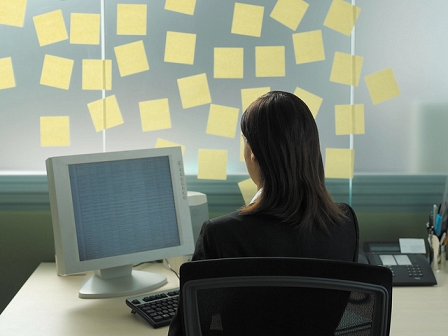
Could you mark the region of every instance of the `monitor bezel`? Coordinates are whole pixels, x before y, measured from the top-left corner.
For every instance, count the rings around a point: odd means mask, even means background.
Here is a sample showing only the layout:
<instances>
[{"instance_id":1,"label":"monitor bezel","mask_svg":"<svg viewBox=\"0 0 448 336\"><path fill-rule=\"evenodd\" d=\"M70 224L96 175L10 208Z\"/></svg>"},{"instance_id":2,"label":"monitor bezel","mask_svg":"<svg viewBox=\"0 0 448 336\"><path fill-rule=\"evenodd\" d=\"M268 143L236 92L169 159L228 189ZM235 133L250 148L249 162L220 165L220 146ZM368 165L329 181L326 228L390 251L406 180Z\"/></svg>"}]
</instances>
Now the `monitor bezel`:
<instances>
[{"instance_id":1,"label":"monitor bezel","mask_svg":"<svg viewBox=\"0 0 448 336\"><path fill-rule=\"evenodd\" d=\"M107 152L53 157L46 160L51 210L54 234L56 261L58 274L63 275L81 273L125 265L157 260L178 256L191 254L194 248L194 244L183 163L181 147L169 147L112 152ZM148 251L127 254L91 260L81 261L79 257L79 252L76 234L76 229L69 173L69 166L73 164L127 160L151 157L162 157L168 157L171 174L171 182L173 191L180 242L179 246Z\"/></svg>"}]
</instances>

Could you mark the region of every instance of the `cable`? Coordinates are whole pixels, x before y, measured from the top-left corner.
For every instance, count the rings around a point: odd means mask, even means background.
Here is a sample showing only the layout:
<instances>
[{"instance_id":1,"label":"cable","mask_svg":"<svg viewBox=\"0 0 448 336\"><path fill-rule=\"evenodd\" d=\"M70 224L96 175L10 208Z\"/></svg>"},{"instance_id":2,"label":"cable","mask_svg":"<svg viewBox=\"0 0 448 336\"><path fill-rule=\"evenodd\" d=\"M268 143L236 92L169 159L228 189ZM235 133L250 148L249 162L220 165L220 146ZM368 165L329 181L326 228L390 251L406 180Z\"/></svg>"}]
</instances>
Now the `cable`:
<instances>
[{"instance_id":1,"label":"cable","mask_svg":"<svg viewBox=\"0 0 448 336\"><path fill-rule=\"evenodd\" d=\"M171 266L168 260L169 259L164 258L166 259L164 259L167 265L172 272L176 275L179 280L180 280L180 276L179 275Z\"/></svg>"}]
</instances>

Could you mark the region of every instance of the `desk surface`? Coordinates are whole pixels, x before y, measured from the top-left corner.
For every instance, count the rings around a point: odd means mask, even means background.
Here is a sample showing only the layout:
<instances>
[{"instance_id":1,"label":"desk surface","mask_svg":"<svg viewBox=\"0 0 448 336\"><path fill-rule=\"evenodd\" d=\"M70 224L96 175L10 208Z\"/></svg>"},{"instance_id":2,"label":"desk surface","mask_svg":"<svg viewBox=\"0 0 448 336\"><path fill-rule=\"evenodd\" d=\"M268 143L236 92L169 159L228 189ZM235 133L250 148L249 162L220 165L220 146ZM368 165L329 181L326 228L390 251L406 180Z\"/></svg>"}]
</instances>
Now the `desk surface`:
<instances>
[{"instance_id":1,"label":"desk surface","mask_svg":"<svg viewBox=\"0 0 448 336\"><path fill-rule=\"evenodd\" d=\"M42 263L31 276L0 316L0 335L33 335L37 336L60 335L130 335L135 334L158 335L167 335L168 327L154 329L139 316L132 314L130 309L125 302L126 297L103 299L78 299L78 292L85 275L79 275L63 277L57 276L54 263ZM145 269L166 275L169 283L157 290L179 287L179 283L174 273L165 268L160 264L153 264Z\"/></svg>"},{"instance_id":2,"label":"desk surface","mask_svg":"<svg viewBox=\"0 0 448 336\"><path fill-rule=\"evenodd\" d=\"M135 334L141 332L147 335L167 335L168 327L153 329L140 317L132 314L122 298L84 300L77 297L78 291L84 276L78 276L60 277L56 275L54 263L42 263L24 285L16 296L0 316L0 335L114 335ZM436 277L439 285L432 287L393 287L393 305L391 331L391 335L447 335L446 319L448 318L448 270L437 272ZM168 284L158 290L165 289L179 286L176 276L160 264L146 267L152 271L165 274L168 279Z\"/></svg>"}]
</instances>

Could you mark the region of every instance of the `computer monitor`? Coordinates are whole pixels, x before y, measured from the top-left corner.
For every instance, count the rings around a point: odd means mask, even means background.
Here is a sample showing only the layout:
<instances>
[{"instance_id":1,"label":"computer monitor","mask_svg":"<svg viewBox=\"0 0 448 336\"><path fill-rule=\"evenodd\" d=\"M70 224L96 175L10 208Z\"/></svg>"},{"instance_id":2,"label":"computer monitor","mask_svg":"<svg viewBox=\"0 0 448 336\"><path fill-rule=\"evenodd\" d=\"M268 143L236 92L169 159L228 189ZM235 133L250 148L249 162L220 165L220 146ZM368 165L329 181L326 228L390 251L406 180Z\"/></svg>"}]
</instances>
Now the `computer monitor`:
<instances>
[{"instance_id":1,"label":"computer monitor","mask_svg":"<svg viewBox=\"0 0 448 336\"><path fill-rule=\"evenodd\" d=\"M133 264L190 254L194 251L194 245L182 156L180 147L163 148L52 157L46 160L47 175L54 235L56 260L58 274L64 275L95 271L83 283L79 293L79 298L103 298L136 294L151 290L166 283L166 277L159 274L133 270Z\"/></svg>"}]
</instances>

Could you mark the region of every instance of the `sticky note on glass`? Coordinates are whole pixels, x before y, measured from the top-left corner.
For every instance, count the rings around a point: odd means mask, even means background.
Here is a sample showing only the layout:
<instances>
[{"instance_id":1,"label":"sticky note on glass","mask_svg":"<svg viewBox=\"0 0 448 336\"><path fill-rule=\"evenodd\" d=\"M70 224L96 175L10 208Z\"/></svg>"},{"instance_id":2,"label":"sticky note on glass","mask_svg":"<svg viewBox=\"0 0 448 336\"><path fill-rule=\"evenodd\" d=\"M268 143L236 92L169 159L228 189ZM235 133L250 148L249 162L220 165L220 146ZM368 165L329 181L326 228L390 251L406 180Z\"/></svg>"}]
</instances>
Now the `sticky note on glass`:
<instances>
[{"instance_id":1,"label":"sticky note on glass","mask_svg":"<svg viewBox=\"0 0 448 336\"><path fill-rule=\"evenodd\" d=\"M362 134L366 133L365 132L364 109L364 104L357 104L353 105L335 105L335 115L336 135Z\"/></svg>"},{"instance_id":2,"label":"sticky note on glass","mask_svg":"<svg viewBox=\"0 0 448 336\"><path fill-rule=\"evenodd\" d=\"M261 87L259 88L253 88L243 89L241 90L242 104L242 111L244 114L244 112L250 104L263 95L269 92L270 91L270 87Z\"/></svg>"},{"instance_id":3,"label":"sticky note on glass","mask_svg":"<svg viewBox=\"0 0 448 336\"><path fill-rule=\"evenodd\" d=\"M147 21L147 4L117 4L117 35L146 35Z\"/></svg>"},{"instance_id":4,"label":"sticky note on glass","mask_svg":"<svg viewBox=\"0 0 448 336\"><path fill-rule=\"evenodd\" d=\"M50 55L46 54L44 58L44 61L40 80L40 84L53 87L67 90L69 89L74 61L69 59Z\"/></svg>"},{"instance_id":5,"label":"sticky note on glass","mask_svg":"<svg viewBox=\"0 0 448 336\"><path fill-rule=\"evenodd\" d=\"M166 0L164 9L185 14L192 15L193 15L195 10L196 0Z\"/></svg>"},{"instance_id":6,"label":"sticky note on glass","mask_svg":"<svg viewBox=\"0 0 448 336\"><path fill-rule=\"evenodd\" d=\"M226 172L228 151L223 150L199 149L198 154L198 173L197 178L199 179L222 180L226 180L227 176Z\"/></svg>"},{"instance_id":7,"label":"sticky note on glass","mask_svg":"<svg viewBox=\"0 0 448 336\"><path fill-rule=\"evenodd\" d=\"M363 62L363 57L359 56L352 55L340 52L335 52L332 68L330 76L330 81L347 85L358 86Z\"/></svg>"},{"instance_id":8,"label":"sticky note on glass","mask_svg":"<svg viewBox=\"0 0 448 336\"><path fill-rule=\"evenodd\" d=\"M220 48L216 47L214 50L214 78L243 78L244 74L244 48Z\"/></svg>"},{"instance_id":9,"label":"sticky note on glass","mask_svg":"<svg viewBox=\"0 0 448 336\"><path fill-rule=\"evenodd\" d=\"M211 103L211 97L208 83L206 73L192 76L181 78L177 80L179 90L182 104L183 109L206 104Z\"/></svg>"},{"instance_id":10,"label":"sticky note on glass","mask_svg":"<svg viewBox=\"0 0 448 336\"><path fill-rule=\"evenodd\" d=\"M238 120L239 110L238 108L235 108L213 104L210 104L210 108L209 113L207 126L206 130L206 134L221 136L231 138L235 137Z\"/></svg>"},{"instance_id":11,"label":"sticky note on glass","mask_svg":"<svg viewBox=\"0 0 448 336\"><path fill-rule=\"evenodd\" d=\"M14 26L19 27L23 27L26 10L27 0L2 0L0 3L0 24Z\"/></svg>"},{"instance_id":12,"label":"sticky note on glass","mask_svg":"<svg viewBox=\"0 0 448 336\"><path fill-rule=\"evenodd\" d=\"M305 90L298 87L295 88L294 94L298 97L303 100L310 110L313 115L314 118L316 118L323 100L324 99L310 92Z\"/></svg>"},{"instance_id":13,"label":"sticky note on glass","mask_svg":"<svg viewBox=\"0 0 448 336\"><path fill-rule=\"evenodd\" d=\"M122 77L142 72L149 70L149 66L144 45L143 40L138 41L114 47L114 49L118 65L120 76Z\"/></svg>"},{"instance_id":14,"label":"sticky note on glass","mask_svg":"<svg viewBox=\"0 0 448 336\"><path fill-rule=\"evenodd\" d=\"M250 204L250 203L255 195L257 193L258 189L255 183L249 177L249 179L239 182L238 183L239 188L242 195L245 203L246 205Z\"/></svg>"},{"instance_id":15,"label":"sticky note on glass","mask_svg":"<svg viewBox=\"0 0 448 336\"><path fill-rule=\"evenodd\" d=\"M90 103L89 102L88 107L94 127L97 132L117 126L123 124L123 120L121 112L115 95L110 96Z\"/></svg>"},{"instance_id":16,"label":"sticky note on glass","mask_svg":"<svg viewBox=\"0 0 448 336\"><path fill-rule=\"evenodd\" d=\"M325 178L332 178L349 179L353 178L354 174L354 150L350 149L332 148L327 148L326 151L325 174Z\"/></svg>"},{"instance_id":17,"label":"sticky note on glass","mask_svg":"<svg viewBox=\"0 0 448 336\"><path fill-rule=\"evenodd\" d=\"M241 133L240 142L240 160L241 162L245 162L244 154L245 140L242 134Z\"/></svg>"},{"instance_id":18,"label":"sticky note on glass","mask_svg":"<svg viewBox=\"0 0 448 336\"><path fill-rule=\"evenodd\" d=\"M112 90L112 60L105 60L84 59L82 62L82 90Z\"/></svg>"},{"instance_id":19,"label":"sticky note on glass","mask_svg":"<svg viewBox=\"0 0 448 336\"><path fill-rule=\"evenodd\" d=\"M319 61L325 60L324 43L323 45L322 30L316 30L312 31L294 34L292 35L295 58L296 64L301 64Z\"/></svg>"},{"instance_id":20,"label":"sticky note on glass","mask_svg":"<svg viewBox=\"0 0 448 336\"><path fill-rule=\"evenodd\" d=\"M140 114L143 132L156 130L167 129L171 128L171 124L169 104L168 99L164 97L164 99L151 100L142 102L139 103Z\"/></svg>"},{"instance_id":21,"label":"sticky note on glass","mask_svg":"<svg viewBox=\"0 0 448 336\"><path fill-rule=\"evenodd\" d=\"M155 148L159 148L174 147L181 147L182 154L184 154L185 150L186 147L177 143L167 140L160 138L158 138L156 142Z\"/></svg>"},{"instance_id":22,"label":"sticky note on glass","mask_svg":"<svg viewBox=\"0 0 448 336\"><path fill-rule=\"evenodd\" d=\"M252 5L240 3L235 3L232 23L231 32L232 34L247 35L247 36L260 37L261 35L264 11L264 7L262 6Z\"/></svg>"},{"instance_id":23,"label":"sticky note on glass","mask_svg":"<svg viewBox=\"0 0 448 336\"><path fill-rule=\"evenodd\" d=\"M166 42L165 47L164 62L176 63L193 65L194 63L196 40L196 34L168 31L166 35Z\"/></svg>"},{"instance_id":24,"label":"sticky note on glass","mask_svg":"<svg viewBox=\"0 0 448 336\"><path fill-rule=\"evenodd\" d=\"M324 26L334 30L350 37L350 35L361 10L360 8L342 0L333 0L328 12L326 18L324 22Z\"/></svg>"},{"instance_id":25,"label":"sticky note on glass","mask_svg":"<svg viewBox=\"0 0 448 336\"><path fill-rule=\"evenodd\" d=\"M391 67L364 77L366 83L372 100L373 104L377 104L385 101L400 95L400 91L393 72Z\"/></svg>"},{"instance_id":26,"label":"sticky note on glass","mask_svg":"<svg viewBox=\"0 0 448 336\"><path fill-rule=\"evenodd\" d=\"M70 43L75 44L98 45L100 41L100 14L95 14L71 13L70 30Z\"/></svg>"},{"instance_id":27,"label":"sticky note on glass","mask_svg":"<svg viewBox=\"0 0 448 336\"><path fill-rule=\"evenodd\" d=\"M10 88L12 88L16 86L13 68L12 58L10 57L6 57L4 58L0 58L0 90Z\"/></svg>"},{"instance_id":28,"label":"sticky note on glass","mask_svg":"<svg viewBox=\"0 0 448 336\"><path fill-rule=\"evenodd\" d=\"M48 116L46 117L40 117L40 141L42 147L59 146L70 146L70 125L69 116Z\"/></svg>"},{"instance_id":29,"label":"sticky note on glass","mask_svg":"<svg viewBox=\"0 0 448 336\"><path fill-rule=\"evenodd\" d=\"M260 46L255 48L255 55L256 59L255 63L256 71L256 77L285 77L285 46Z\"/></svg>"},{"instance_id":30,"label":"sticky note on glass","mask_svg":"<svg viewBox=\"0 0 448 336\"><path fill-rule=\"evenodd\" d=\"M270 15L270 17L276 20L294 31L296 30L309 6L309 4L304 1L298 0L278 0L273 10Z\"/></svg>"},{"instance_id":31,"label":"sticky note on glass","mask_svg":"<svg viewBox=\"0 0 448 336\"><path fill-rule=\"evenodd\" d=\"M43 46L69 39L68 36L63 16L61 10L57 10L51 12L36 16L33 17L35 28L40 46Z\"/></svg>"}]
</instances>

